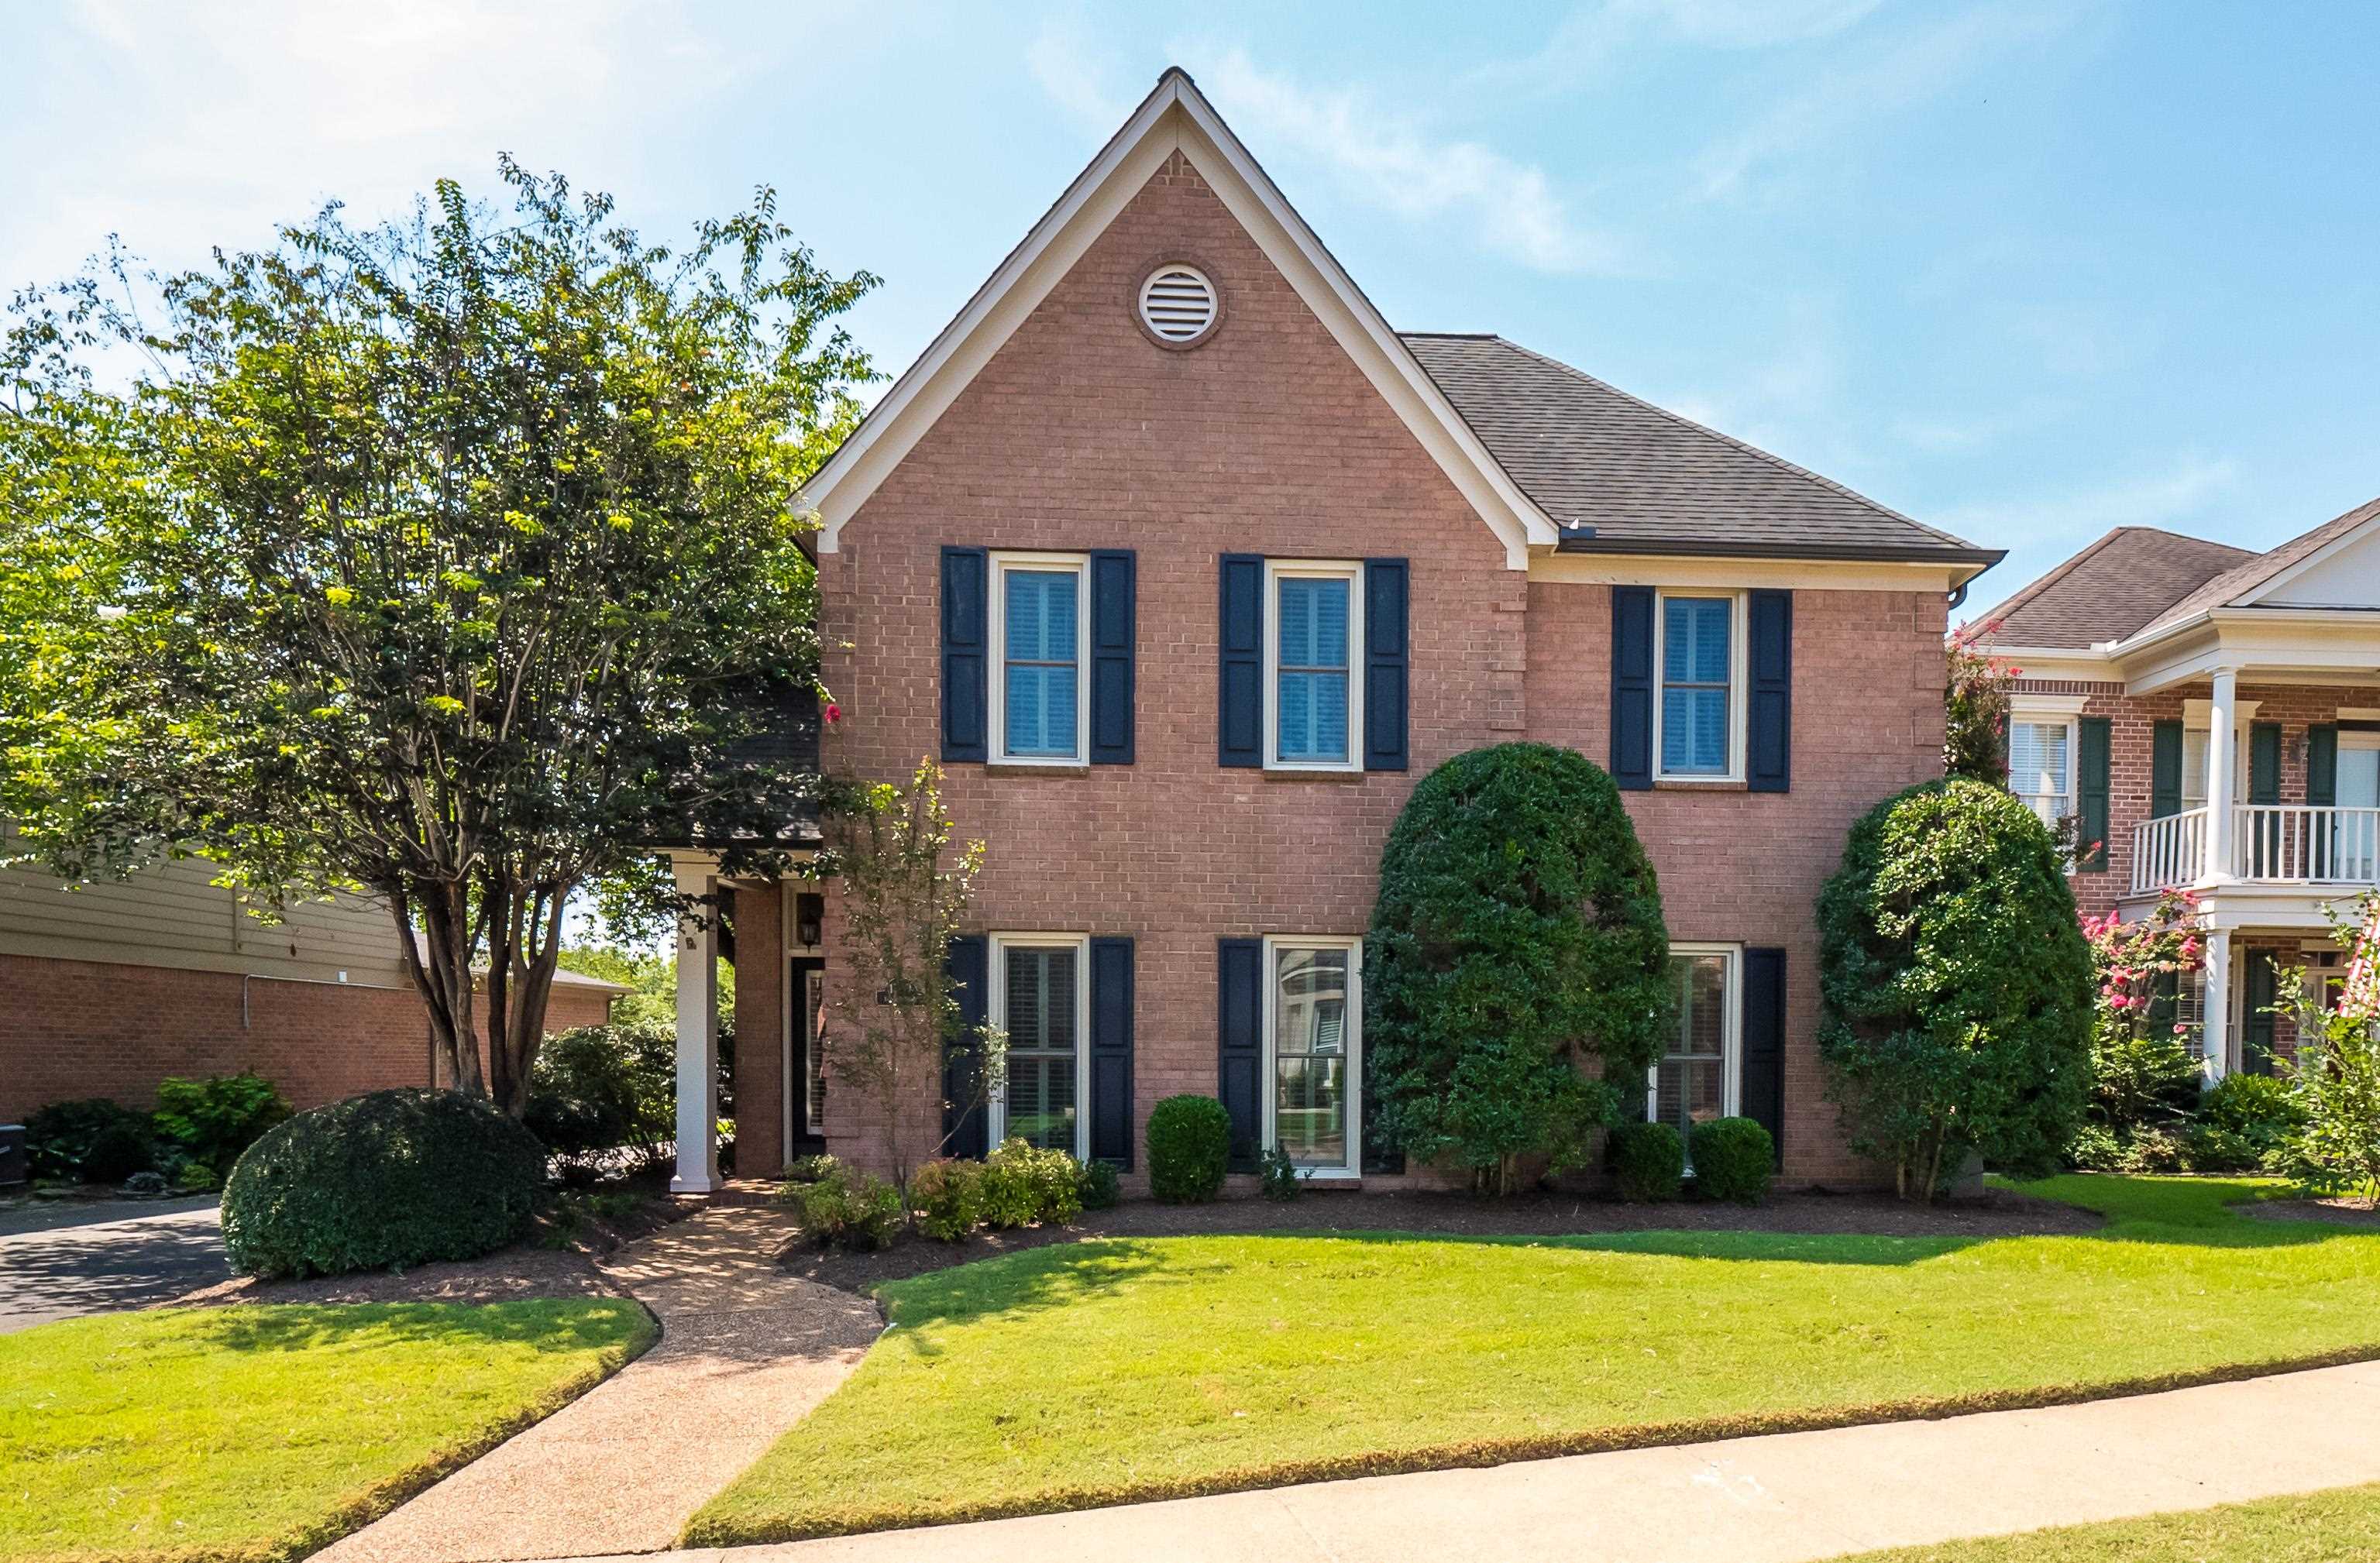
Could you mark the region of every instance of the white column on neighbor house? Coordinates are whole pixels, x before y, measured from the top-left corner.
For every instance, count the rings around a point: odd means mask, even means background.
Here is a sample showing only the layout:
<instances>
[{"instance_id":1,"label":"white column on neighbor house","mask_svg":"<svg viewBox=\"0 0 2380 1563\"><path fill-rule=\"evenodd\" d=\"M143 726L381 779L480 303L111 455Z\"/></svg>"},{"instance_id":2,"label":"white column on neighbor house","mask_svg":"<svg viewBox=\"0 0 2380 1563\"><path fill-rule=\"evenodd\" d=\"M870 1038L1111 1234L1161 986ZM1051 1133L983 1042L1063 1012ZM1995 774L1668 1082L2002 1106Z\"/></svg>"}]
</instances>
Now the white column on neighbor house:
<instances>
[{"instance_id":1,"label":"white column on neighbor house","mask_svg":"<svg viewBox=\"0 0 2380 1563\"><path fill-rule=\"evenodd\" d=\"M2232 878L2234 859L2234 797L2237 791L2237 670L2223 667L2213 673L2207 751L2205 854L2201 878L2217 881Z\"/></svg>"},{"instance_id":2,"label":"white column on neighbor house","mask_svg":"<svg viewBox=\"0 0 2380 1563\"><path fill-rule=\"evenodd\" d=\"M2231 1024L2232 940L2229 929L2215 928L2205 931L2203 1021L2203 1070L2205 1080L2211 1084L2228 1072L2231 1051Z\"/></svg>"},{"instance_id":3,"label":"white column on neighbor house","mask_svg":"<svg viewBox=\"0 0 2380 1563\"><path fill-rule=\"evenodd\" d=\"M716 1151L718 1022L717 988L718 950L716 913L707 920L681 918L676 943L676 1163L671 1189L682 1193L709 1193L720 1185ZM703 865L678 863L673 865L678 889L684 893L709 897L714 894L717 883Z\"/></svg>"}]
</instances>

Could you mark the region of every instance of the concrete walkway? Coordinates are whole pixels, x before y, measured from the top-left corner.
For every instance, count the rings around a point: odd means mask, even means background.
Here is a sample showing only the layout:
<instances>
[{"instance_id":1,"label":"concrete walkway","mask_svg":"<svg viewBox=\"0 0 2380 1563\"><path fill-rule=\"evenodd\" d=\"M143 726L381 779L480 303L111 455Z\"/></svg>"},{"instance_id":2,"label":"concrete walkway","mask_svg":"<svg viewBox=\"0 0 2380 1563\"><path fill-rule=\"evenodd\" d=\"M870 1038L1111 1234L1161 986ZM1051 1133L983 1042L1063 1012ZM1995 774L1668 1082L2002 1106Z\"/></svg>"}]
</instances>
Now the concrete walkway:
<instances>
[{"instance_id":1,"label":"concrete walkway","mask_svg":"<svg viewBox=\"0 0 2380 1563\"><path fill-rule=\"evenodd\" d=\"M663 1336L652 1350L597 1388L375 1522L316 1555L322 1563L494 1563L591 1553L650 1552L671 1546L690 1514L738 1474L847 1375L881 1327L875 1305L848 1293L778 1273L771 1257L794 1229L776 1209L711 1207L626 1249L606 1269L660 1318Z\"/></svg>"},{"instance_id":2,"label":"concrete walkway","mask_svg":"<svg viewBox=\"0 0 2380 1563\"><path fill-rule=\"evenodd\" d=\"M672 1555L673 1563L1043 1563L1070 1558L1163 1558L1168 1563L1233 1563L1267 1557L1373 1563L1500 1563L1577 1557L1603 1563L1803 1563L1867 1549L2095 1521L2380 1481L2380 1363L2327 1369L2070 1407L1877 1425L1344 1482L876 1535Z\"/></svg>"}]
</instances>

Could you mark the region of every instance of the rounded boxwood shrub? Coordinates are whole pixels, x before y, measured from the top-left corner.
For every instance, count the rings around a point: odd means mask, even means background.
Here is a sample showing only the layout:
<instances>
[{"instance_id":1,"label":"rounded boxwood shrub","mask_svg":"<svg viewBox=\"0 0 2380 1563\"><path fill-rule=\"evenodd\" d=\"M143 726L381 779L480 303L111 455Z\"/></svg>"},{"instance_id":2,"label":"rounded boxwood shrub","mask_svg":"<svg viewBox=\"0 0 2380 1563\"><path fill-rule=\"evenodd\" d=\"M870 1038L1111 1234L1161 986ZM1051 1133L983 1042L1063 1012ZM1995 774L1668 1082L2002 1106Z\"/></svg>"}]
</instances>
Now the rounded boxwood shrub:
<instances>
[{"instance_id":1,"label":"rounded boxwood shrub","mask_svg":"<svg viewBox=\"0 0 2380 1563\"><path fill-rule=\"evenodd\" d=\"M1381 856L1378 895L1365 951L1365 1063L1378 1101L1378 1137L1423 1163L1447 1157L1469 1168L1477 1192L1512 1193L1538 1164L1556 1173L1584 1164L1597 1129L1614 1121L1621 1097L1607 1082L1640 1078L1658 1057L1674 1008L1669 946L1657 878L1611 777L1574 750L1538 743L1508 743L1455 756L1421 780L1389 833Z\"/></svg>"},{"instance_id":2,"label":"rounded boxwood shrub","mask_svg":"<svg viewBox=\"0 0 2380 1563\"><path fill-rule=\"evenodd\" d=\"M1697 1192L1706 1199L1756 1206L1767 1196L1773 1176L1776 1154L1774 1139L1765 1126L1747 1117L1722 1117L1697 1124L1691 1133L1690 1148Z\"/></svg>"},{"instance_id":3,"label":"rounded boxwood shrub","mask_svg":"<svg viewBox=\"0 0 2380 1563\"><path fill-rule=\"evenodd\" d=\"M1095 1158L1082 1165L1078 1189L1079 1206L1085 1210L1102 1210L1115 1207L1121 1197L1119 1174L1113 1163Z\"/></svg>"},{"instance_id":4,"label":"rounded boxwood shrub","mask_svg":"<svg viewBox=\"0 0 2380 1563\"><path fill-rule=\"evenodd\" d=\"M1610 1133L1608 1154L1621 1197L1633 1202L1669 1202L1680 1197L1685 1162L1684 1144L1675 1128L1660 1121L1632 1121L1616 1126Z\"/></svg>"},{"instance_id":5,"label":"rounded boxwood shrub","mask_svg":"<svg viewBox=\"0 0 2380 1563\"><path fill-rule=\"evenodd\" d=\"M1168 1203L1198 1203L1213 1199L1221 1190L1230 1152L1231 1124L1228 1110L1213 1097L1188 1094L1164 1098L1153 1109L1147 1132L1151 1195Z\"/></svg>"},{"instance_id":6,"label":"rounded boxwood shrub","mask_svg":"<svg viewBox=\"0 0 2380 1563\"><path fill-rule=\"evenodd\" d=\"M221 1210L224 1237L235 1268L259 1277L300 1277L477 1257L523 1235L545 1183L545 1153L533 1136L482 1097L406 1086L351 1097L298 1114L270 1131L241 1155L226 1183Z\"/></svg>"}]
</instances>

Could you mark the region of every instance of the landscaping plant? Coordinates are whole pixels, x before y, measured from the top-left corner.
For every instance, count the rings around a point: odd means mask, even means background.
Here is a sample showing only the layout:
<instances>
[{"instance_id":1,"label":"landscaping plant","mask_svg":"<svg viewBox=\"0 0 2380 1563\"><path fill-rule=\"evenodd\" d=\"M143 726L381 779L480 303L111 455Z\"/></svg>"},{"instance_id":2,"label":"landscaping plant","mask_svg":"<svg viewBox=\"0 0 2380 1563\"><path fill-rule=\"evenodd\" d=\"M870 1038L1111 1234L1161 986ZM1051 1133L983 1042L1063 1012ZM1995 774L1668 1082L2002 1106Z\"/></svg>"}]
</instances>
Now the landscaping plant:
<instances>
[{"instance_id":1,"label":"landscaping plant","mask_svg":"<svg viewBox=\"0 0 2380 1563\"><path fill-rule=\"evenodd\" d=\"M1695 1124L1689 1139L1695 1193L1707 1200L1756 1206L1766 1198L1773 1178L1776 1161L1775 1142L1767 1128L1753 1119L1727 1116Z\"/></svg>"},{"instance_id":2,"label":"landscaping plant","mask_svg":"<svg viewBox=\"0 0 2380 1563\"><path fill-rule=\"evenodd\" d=\"M1214 1097L1186 1094L1164 1098L1152 1109L1147 1134L1151 1193L1158 1200L1170 1203L1199 1203L1214 1199L1222 1188L1229 1155L1231 1123L1228 1110Z\"/></svg>"},{"instance_id":3,"label":"landscaping plant","mask_svg":"<svg viewBox=\"0 0 2380 1563\"><path fill-rule=\"evenodd\" d=\"M1945 739L1943 757L1946 776L1999 787L2007 785L2007 741L2010 690L2020 670L1983 648L1982 641L2004 627L1999 620L1962 626L1946 638Z\"/></svg>"},{"instance_id":4,"label":"landscaping plant","mask_svg":"<svg viewBox=\"0 0 2380 1563\"><path fill-rule=\"evenodd\" d=\"M1095 1158L1083 1164L1078 1187L1079 1206L1085 1210L1102 1210L1115 1207L1121 1197L1119 1173L1114 1164L1104 1159Z\"/></svg>"},{"instance_id":5,"label":"landscaping plant","mask_svg":"<svg viewBox=\"0 0 2380 1563\"><path fill-rule=\"evenodd\" d=\"M455 1091L401 1087L350 1097L297 1114L267 1133L240 1157L225 1186L221 1219L225 1242L235 1268L261 1278L298 1278L478 1257L524 1236L545 1186L545 1154L533 1136L483 1097Z\"/></svg>"},{"instance_id":6,"label":"landscaping plant","mask_svg":"<svg viewBox=\"0 0 2380 1563\"><path fill-rule=\"evenodd\" d=\"M1666 1122L1629 1121L1610 1130L1607 1151L1620 1197L1637 1203L1668 1202L1680 1198L1685 1167L1685 1145L1675 1128Z\"/></svg>"},{"instance_id":7,"label":"landscaping plant","mask_svg":"<svg viewBox=\"0 0 2380 1563\"><path fill-rule=\"evenodd\" d=\"M939 1158L923 1163L911 1176L907 1197L919 1231L941 1242L955 1242L966 1236L983 1219L983 1165L964 1159Z\"/></svg>"},{"instance_id":8,"label":"landscaping plant","mask_svg":"<svg viewBox=\"0 0 2380 1563\"><path fill-rule=\"evenodd\" d=\"M989 1153L981 1174L981 1207L984 1219L996 1229L1013 1229L1038 1222L1063 1225L1080 1215L1080 1165L1063 1150L1036 1148L1021 1138L1011 1137Z\"/></svg>"},{"instance_id":9,"label":"landscaping plant","mask_svg":"<svg viewBox=\"0 0 2380 1563\"><path fill-rule=\"evenodd\" d=\"M837 1168L812 1182L790 1186L785 1195L800 1207L805 1233L817 1245L868 1252L888 1246L905 1224L904 1198L896 1187L871 1174Z\"/></svg>"},{"instance_id":10,"label":"landscaping plant","mask_svg":"<svg viewBox=\"0 0 2380 1563\"><path fill-rule=\"evenodd\" d=\"M205 1167L218 1181L230 1170L239 1155L269 1130L290 1116L290 1107L270 1082L251 1071L198 1080L167 1077L157 1087L159 1106L152 1120L158 1133L189 1161Z\"/></svg>"},{"instance_id":11,"label":"landscaping plant","mask_svg":"<svg viewBox=\"0 0 2380 1563\"><path fill-rule=\"evenodd\" d=\"M2306 1123L2305 1110L2296 1099L2288 1082L2278 1077L2234 1072L2206 1089L2185 1143L2185 1156L2191 1170L2205 1172L2240 1172L2258 1170Z\"/></svg>"},{"instance_id":12,"label":"landscaping plant","mask_svg":"<svg viewBox=\"0 0 2380 1563\"><path fill-rule=\"evenodd\" d=\"M625 1150L632 1167L650 1170L665 1163L675 1133L675 1040L673 1025L648 1021L576 1028L551 1038L540 1050L522 1122L565 1166L583 1174L608 1164L603 1153Z\"/></svg>"},{"instance_id":13,"label":"landscaping plant","mask_svg":"<svg viewBox=\"0 0 2380 1563\"><path fill-rule=\"evenodd\" d=\"M1853 825L1840 866L1819 896L1821 1052L1829 1069L1828 1097L1843 1109L1854 1150L1891 1164L1902 1197L1930 1202L1973 1152L2002 1170L2036 1171L2055 1166L2085 1116L2094 1015L2091 962L2057 844L2038 818L2005 790L1964 779L1919 784L1876 806Z\"/></svg>"},{"instance_id":14,"label":"landscaping plant","mask_svg":"<svg viewBox=\"0 0 2380 1563\"><path fill-rule=\"evenodd\" d=\"M1476 1191L1512 1193L1536 1167L1558 1172L1585 1163L1596 1130L1614 1121L1621 1097L1606 1081L1641 1076L1658 1056L1673 1009L1668 936L1656 877L1611 778L1572 748L1513 742L1455 756L1425 777L1406 802L1383 847L1378 894L1365 951L1365 1062L1378 1100L1378 1133L1422 1163L1447 1157L1468 1169Z\"/></svg>"},{"instance_id":15,"label":"landscaping plant","mask_svg":"<svg viewBox=\"0 0 2380 1563\"><path fill-rule=\"evenodd\" d=\"M2299 1012L2296 1059L2282 1065L2299 1119L2272 1154L2271 1168L2315 1193L2380 1200L2380 893L2365 892L2352 919L2334 916L2336 940L2350 953L2348 976L2335 1004L2325 1009L2311 1000L2317 989L2301 970L2287 974L2289 989L2309 997Z\"/></svg>"},{"instance_id":16,"label":"landscaping plant","mask_svg":"<svg viewBox=\"0 0 2380 1563\"><path fill-rule=\"evenodd\" d=\"M39 1181L113 1181L148 1163L143 1159L119 1171L124 1145L145 1144L148 1128L146 1116L103 1097L51 1103L32 1112L25 1121L29 1176ZM105 1177L86 1173L85 1163L103 1136L108 1136L109 1146L104 1155L113 1174Z\"/></svg>"},{"instance_id":17,"label":"landscaping plant","mask_svg":"<svg viewBox=\"0 0 2380 1563\"><path fill-rule=\"evenodd\" d=\"M1296 1199L1303 1191L1304 1179L1284 1147L1277 1144L1261 1154L1258 1169L1259 1192L1268 1200L1285 1202Z\"/></svg>"},{"instance_id":18,"label":"landscaping plant","mask_svg":"<svg viewBox=\"0 0 2380 1563\"><path fill-rule=\"evenodd\" d=\"M2095 987L2087 1118L2078 1128L2066 1154L2074 1165L2100 1170L2171 1171L2185 1161L2187 1121L2199 1104L2202 1070L2186 1047L2188 1028L2175 1018L2175 1000L2204 964L2196 896L2188 891L2168 891L2145 916L2127 923L2113 915L2082 917L2080 925L2091 956Z\"/></svg>"}]
</instances>

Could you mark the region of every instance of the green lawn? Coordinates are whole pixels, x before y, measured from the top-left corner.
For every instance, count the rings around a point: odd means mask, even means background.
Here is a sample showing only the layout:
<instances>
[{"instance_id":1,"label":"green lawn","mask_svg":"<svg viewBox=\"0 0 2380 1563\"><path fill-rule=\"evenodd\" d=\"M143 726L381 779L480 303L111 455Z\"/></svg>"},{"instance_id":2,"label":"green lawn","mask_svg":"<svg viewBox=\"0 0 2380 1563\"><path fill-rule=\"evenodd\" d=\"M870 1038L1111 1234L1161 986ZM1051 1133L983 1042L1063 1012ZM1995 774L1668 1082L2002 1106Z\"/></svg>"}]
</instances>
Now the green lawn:
<instances>
[{"instance_id":1,"label":"green lawn","mask_svg":"<svg viewBox=\"0 0 2380 1563\"><path fill-rule=\"evenodd\" d=\"M591 1300L448 1305L272 1306L129 1313L53 1324L0 1338L0 1560L286 1559L324 1544L573 1398L640 1351L653 1337L649 1315L626 1301Z\"/></svg>"},{"instance_id":2,"label":"green lawn","mask_svg":"<svg viewBox=\"0 0 2380 1563\"><path fill-rule=\"evenodd\" d=\"M852 1379L688 1524L690 1545L769 1540L1885 1418L2052 1401L2380 1354L2380 1235L2235 1217L2221 1205L2264 1193L2260 1183L2075 1177L2028 1186L2110 1214L2104 1235L1979 1241L1679 1232L1469 1242L1390 1235L1107 1240L1037 1249L884 1287L893 1324Z\"/></svg>"},{"instance_id":3,"label":"green lawn","mask_svg":"<svg viewBox=\"0 0 2380 1563\"><path fill-rule=\"evenodd\" d=\"M2019 1535L1862 1554L1839 1563L2367 1563L2380 1556L2380 1487L2362 1486L2122 1521L2040 1531Z\"/></svg>"}]
</instances>

